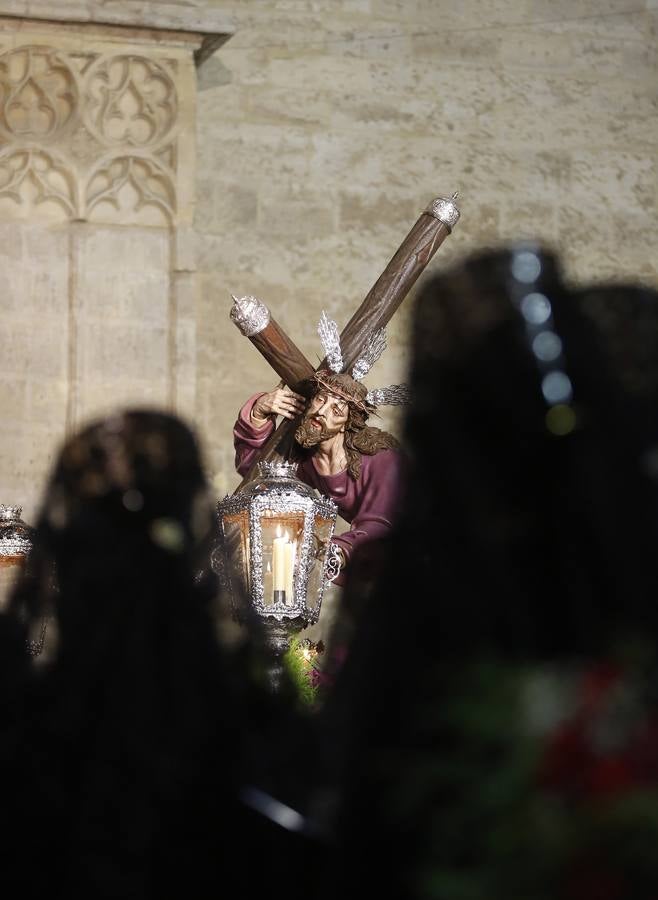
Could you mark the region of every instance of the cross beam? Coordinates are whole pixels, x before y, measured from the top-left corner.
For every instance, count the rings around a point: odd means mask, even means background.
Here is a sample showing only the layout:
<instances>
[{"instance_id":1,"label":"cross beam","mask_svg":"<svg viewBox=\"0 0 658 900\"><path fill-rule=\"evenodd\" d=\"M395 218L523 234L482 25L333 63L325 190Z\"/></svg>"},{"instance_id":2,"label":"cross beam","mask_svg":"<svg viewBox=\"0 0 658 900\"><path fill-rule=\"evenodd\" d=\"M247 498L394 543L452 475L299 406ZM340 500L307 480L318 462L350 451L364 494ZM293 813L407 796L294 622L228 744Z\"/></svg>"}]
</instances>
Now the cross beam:
<instances>
[{"instance_id":1,"label":"cross beam","mask_svg":"<svg viewBox=\"0 0 658 900\"><path fill-rule=\"evenodd\" d=\"M351 369L361 354L371 334L388 323L424 269L459 219L460 214L454 202L457 197L456 192L450 199L438 198L432 201L422 213L374 285L341 333L340 340L345 372ZM265 306L253 297L240 300L234 297L234 305L230 317L268 361L286 384L294 390L306 396L310 395L312 378L316 370L271 316ZM253 475L257 461L288 458L291 452L295 425L291 420L283 420L259 453L258 458L236 490L240 490ZM318 368L327 367L325 358Z\"/></svg>"}]
</instances>

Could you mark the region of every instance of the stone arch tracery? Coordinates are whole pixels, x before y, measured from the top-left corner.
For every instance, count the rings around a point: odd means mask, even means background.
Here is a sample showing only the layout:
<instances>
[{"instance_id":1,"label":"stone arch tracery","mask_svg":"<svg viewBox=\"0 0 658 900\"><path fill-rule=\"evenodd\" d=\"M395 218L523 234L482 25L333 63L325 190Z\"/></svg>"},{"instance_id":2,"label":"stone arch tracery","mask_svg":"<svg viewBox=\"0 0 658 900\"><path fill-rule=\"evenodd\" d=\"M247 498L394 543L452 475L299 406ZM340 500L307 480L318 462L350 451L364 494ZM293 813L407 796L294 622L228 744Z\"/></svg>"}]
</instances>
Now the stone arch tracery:
<instances>
[{"instance_id":1,"label":"stone arch tracery","mask_svg":"<svg viewBox=\"0 0 658 900\"><path fill-rule=\"evenodd\" d=\"M25 216L27 207L38 216L43 205L55 203L60 212L71 218L167 226L175 220L178 204L178 187L176 171L179 103L175 65L135 53L66 53L48 45L31 43L0 52L0 201L13 200L16 216Z\"/></svg>"}]
</instances>

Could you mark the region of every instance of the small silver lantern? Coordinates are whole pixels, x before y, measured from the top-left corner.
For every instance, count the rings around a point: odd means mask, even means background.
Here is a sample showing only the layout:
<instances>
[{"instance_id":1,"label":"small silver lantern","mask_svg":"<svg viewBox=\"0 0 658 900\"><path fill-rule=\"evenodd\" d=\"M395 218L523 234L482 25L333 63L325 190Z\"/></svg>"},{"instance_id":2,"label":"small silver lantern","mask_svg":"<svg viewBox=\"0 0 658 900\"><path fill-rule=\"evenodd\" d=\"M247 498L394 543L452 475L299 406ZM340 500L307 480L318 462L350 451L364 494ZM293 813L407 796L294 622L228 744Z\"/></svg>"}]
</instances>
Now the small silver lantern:
<instances>
[{"instance_id":1,"label":"small silver lantern","mask_svg":"<svg viewBox=\"0 0 658 900\"><path fill-rule=\"evenodd\" d=\"M257 467L257 476L239 492L218 502L219 545L214 556L214 566L230 596L234 615L240 623L246 620L245 600L263 622L268 642L278 660L288 647L292 635L317 621L326 584L338 575L339 563L336 545L332 543L337 511L335 504L296 477L297 464L285 462L260 462Z\"/></svg>"},{"instance_id":2,"label":"small silver lantern","mask_svg":"<svg viewBox=\"0 0 658 900\"><path fill-rule=\"evenodd\" d=\"M25 565L32 547L32 541L33 529L24 522L21 517L23 507L0 504L0 610L5 608L16 581Z\"/></svg>"},{"instance_id":3,"label":"small silver lantern","mask_svg":"<svg viewBox=\"0 0 658 900\"><path fill-rule=\"evenodd\" d=\"M0 504L0 568L23 567L32 547L32 535L33 529L21 519L22 507Z\"/></svg>"},{"instance_id":4,"label":"small silver lantern","mask_svg":"<svg viewBox=\"0 0 658 900\"><path fill-rule=\"evenodd\" d=\"M25 566L33 545L33 538L34 530L21 519L22 507L0 504L0 608L4 608L7 603L9 596L21 571ZM41 621L39 637L32 639L28 639L27 650L32 656L37 656L42 652L46 633L47 620L44 616Z\"/></svg>"}]
</instances>

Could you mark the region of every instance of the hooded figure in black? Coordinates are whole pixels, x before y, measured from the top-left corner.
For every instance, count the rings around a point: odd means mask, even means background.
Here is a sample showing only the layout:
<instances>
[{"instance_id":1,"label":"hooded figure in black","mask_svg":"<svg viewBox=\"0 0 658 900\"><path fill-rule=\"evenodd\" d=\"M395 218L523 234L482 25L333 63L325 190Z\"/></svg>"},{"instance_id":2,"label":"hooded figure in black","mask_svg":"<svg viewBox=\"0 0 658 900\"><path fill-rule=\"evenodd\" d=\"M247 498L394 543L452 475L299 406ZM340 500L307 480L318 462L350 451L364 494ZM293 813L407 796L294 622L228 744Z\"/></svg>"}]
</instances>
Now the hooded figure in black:
<instances>
[{"instance_id":1,"label":"hooded figure in black","mask_svg":"<svg viewBox=\"0 0 658 900\"><path fill-rule=\"evenodd\" d=\"M356 563L345 593L345 610L357 610L354 636L323 710L327 753L335 762L336 792L334 894L349 876L353 891L400 898L468 898L472 900L655 897L657 888L658 792L658 502L658 296L640 285L611 285L570 291L564 284L555 256L530 243L474 255L424 285L416 306L411 377L413 399L406 423L405 446L410 458L407 496L379 578Z\"/></svg>"},{"instance_id":2,"label":"hooded figure in black","mask_svg":"<svg viewBox=\"0 0 658 900\"><path fill-rule=\"evenodd\" d=\"M263 666L251 652L229 656L217 637L217 584L209 563L216 525L195 436L181 421L163 412L128 411L90 425L66 443L59 454L40 513L29 565L12 598L12 615L27 624L49 617L42 663L35 670L26 698L22 736L12 738L15 759L5 767L16 786L12 845L21 882L68 897L123 898L217 895L219 885L232 896L238 889L262 890L270 852L293 851L283 831L246 806L242 799L255 788L271 790L290 718L284 697L275 702L258 679ZM262 867L250 865L252 853L261 854Z\"/></svg>"}]
</instances>

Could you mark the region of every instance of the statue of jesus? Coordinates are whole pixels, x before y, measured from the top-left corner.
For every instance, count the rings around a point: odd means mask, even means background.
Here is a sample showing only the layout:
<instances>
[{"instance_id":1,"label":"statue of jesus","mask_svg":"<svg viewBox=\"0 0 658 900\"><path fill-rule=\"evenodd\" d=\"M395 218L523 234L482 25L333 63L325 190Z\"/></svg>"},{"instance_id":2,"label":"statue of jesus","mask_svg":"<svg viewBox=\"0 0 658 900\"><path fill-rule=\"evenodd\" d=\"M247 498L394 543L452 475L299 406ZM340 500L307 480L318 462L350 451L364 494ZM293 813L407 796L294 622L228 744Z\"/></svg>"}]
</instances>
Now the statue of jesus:
<instances>
[{"instance_id":1,"label":"statue of jesus","mask_svg":"<svg viewBox=\"0 0 658 900\"><path fill-rule=\"evenodd\" d=\"M335 583L341 584L345 566L356 549L366 543L387 536L392 528L400 496L403 464L399 443L393 435L367 424L368 417L377 410L364 385L350 375L321 369L314 376L313 392L308 403L301 395L280 384L270 392L254 394L243 406L234 427L234 442L236 453L236 468L240 474L246 474L263 446L274 430L277 414L290 420L303 416L295 432L297 455L300 459L297 472L299 478L335 502L340 516L351 525L349 530L333 538L341 557L341 572Z\"/></svg>"}]
</instances>

